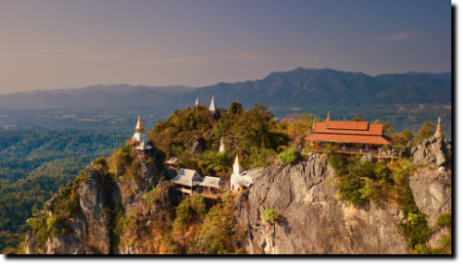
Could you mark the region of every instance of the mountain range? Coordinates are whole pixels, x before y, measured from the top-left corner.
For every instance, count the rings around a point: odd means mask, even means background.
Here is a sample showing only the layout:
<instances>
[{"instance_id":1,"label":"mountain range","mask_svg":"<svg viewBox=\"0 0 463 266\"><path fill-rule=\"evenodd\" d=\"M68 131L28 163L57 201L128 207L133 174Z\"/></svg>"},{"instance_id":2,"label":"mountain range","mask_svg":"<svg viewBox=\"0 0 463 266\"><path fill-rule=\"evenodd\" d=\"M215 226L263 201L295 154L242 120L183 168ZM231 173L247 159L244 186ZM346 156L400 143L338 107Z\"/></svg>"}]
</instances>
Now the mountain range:
<instances>
[{"instance_id":1,"label":"mountain range","mask_svg":"<svg viewBox=\"0 0 463 266\"><path fill-rule=\"evenodd\" d=\"M90 86L80 89L61 89L10 94L0 96L0 109L68 108L89 107L107 107L122 106L126 107L149 106L157 106L171 109L194 105L196 98L202 103L208 105L214 94L217 106L228 107L231 102L241 102L247 109L256 104L264 104L272 108L302 108L306 106L317 107L356 107L366 105L412 104L451 104L451 72L433 73L410 72L402 74L384 74L376 76L372 76L359 72L347 72L328 69L305 69L300 67L291 71L285 72L275 72L260 80L231 83L220 83L209 86L197 88L181 86L155 87L143 86L133 86L125 84L111 85L98 85Z\"/></svg>"}]
</instances>

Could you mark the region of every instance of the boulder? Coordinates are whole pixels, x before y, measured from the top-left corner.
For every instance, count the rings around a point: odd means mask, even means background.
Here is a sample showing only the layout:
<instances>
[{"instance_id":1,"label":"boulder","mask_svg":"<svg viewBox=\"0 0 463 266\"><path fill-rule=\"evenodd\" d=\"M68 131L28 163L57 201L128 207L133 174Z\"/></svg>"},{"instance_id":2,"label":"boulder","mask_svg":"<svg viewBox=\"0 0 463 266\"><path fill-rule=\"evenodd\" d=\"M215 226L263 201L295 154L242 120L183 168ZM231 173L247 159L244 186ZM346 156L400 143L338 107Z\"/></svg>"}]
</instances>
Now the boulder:
<instances>
[{"instance_id":1,"label":"boulder","mask_svg":"<svg viewBox=\"0 0 463 266\"><path fill-rule=\"evenodd\" d=\"M447 161L446 156L446 146L443 138L442 137L438 137L436 138L432 138L430 139L433 151L436 159L436 163L438 167L441 166L443 166Z\"/></svg>"}]
</instances>

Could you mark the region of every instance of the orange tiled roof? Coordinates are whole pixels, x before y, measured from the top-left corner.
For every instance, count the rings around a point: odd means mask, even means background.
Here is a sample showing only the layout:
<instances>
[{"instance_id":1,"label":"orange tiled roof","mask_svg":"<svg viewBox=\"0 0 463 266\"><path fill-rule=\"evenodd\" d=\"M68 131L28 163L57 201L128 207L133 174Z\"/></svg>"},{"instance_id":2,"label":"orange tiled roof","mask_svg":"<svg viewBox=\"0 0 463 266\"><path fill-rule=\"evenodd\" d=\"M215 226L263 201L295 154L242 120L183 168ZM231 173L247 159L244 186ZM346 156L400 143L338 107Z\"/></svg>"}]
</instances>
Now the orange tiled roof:
<instances>
[{"instance_id":1,"label":"orange tiled roof","mask_svg":"<svg viewBox=\"0 0 463 266\"><path fill-rule=\"evenodd\" d=\"M327 123L315 123L314 133L337 134L362 135L366 135L381 136L383 132L383 124L370 124L366 121L357 122L353 121L330 121Z\"/></svg>"},{"instance_id":2,"label":"orange tiled roof","mask_svg":"<svg viewBox=\"0 0 463 266\"><path fill-rule=\"evenodd\" d=\"M367 121L329 121L327 124L326 128L331 129L336 129L343 130L341 129L348 130L368 130L369 122Z\"/></svg>"},{"instance_id":3,"label":"orange tiled roof","mask_svg":"<svg viewBox=\"0 0 463 266\"><path fill-rule=\"evenodd\" d=\"M305 140L316 141L327 142L350 143L374 144L386 144L384 145L390 144L391 140L389 137L383 135L379 136L358 135L346 134L329 134L319 133L315 133L305 138Z\"/></svg>"}]
</instances>

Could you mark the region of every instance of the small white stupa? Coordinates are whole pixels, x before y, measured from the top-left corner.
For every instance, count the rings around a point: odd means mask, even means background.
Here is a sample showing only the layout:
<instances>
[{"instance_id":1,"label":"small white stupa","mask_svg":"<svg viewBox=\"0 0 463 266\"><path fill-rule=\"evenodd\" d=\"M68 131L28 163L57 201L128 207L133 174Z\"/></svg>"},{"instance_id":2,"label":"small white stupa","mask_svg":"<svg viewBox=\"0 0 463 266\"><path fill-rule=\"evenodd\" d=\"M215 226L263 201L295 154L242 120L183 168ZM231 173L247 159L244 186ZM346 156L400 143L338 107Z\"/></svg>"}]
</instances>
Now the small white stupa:
<instances>
[{"instance_id":1,"label":"small white stupa","mask_svg":"<svg viewBox=\"0 0 463 266\"><path fill-rule=\"evenodd\" d=\"M199 104L199 98L197 98L195 104L195 106L198 106Z\"/></svg>"},{"instance_id":2,"label":"small white stupa","mask_svg":"<svg viewBox=\"0 0 463 266\"><path fill-rule=\"evenodd\" d=\"M149 143L149 139L146 133L145 134L145 129L142 123L140 116L138 118L137 126L136 124L135 131L136 131L132 138L133 141L142 142Z\"/></svg>"},{"instance_id":3,"label":"small white stupa","mask_svg":"<svg viewBox=\"0 0 463 266\"><path fill-rule=\"evenodd\" d=\"M216 110L215 102L214 100L214 96L212 96L211 104L210 105L209 109L211 112L215 112Z\"/></svg>"},{"instance_id":4,"label":"small white stupa","mask_svg":"<svg viewBox=\"0 0 463 266\"><path fill-rule=\"evenodd\" d=\"M219 153L225 153L225 146L223 138L223 136L220 141Z\"/></svg>"}]
</instances>

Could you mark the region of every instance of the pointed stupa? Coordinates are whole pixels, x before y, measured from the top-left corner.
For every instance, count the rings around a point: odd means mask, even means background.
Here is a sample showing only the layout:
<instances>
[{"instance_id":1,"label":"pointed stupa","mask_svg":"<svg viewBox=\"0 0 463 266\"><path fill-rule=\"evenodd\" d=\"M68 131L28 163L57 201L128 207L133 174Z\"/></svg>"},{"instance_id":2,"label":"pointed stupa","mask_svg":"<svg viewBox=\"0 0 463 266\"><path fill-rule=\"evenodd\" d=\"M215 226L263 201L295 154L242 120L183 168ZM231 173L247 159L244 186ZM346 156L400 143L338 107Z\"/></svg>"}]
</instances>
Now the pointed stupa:
<instances>
[{"instance_id":1,"label":"pointed stupa","mask_svg":"<svg viewBox=\"0 0 463 266\"><path fill-rule=\"evenodd\" d=\"M212 96L212 98L209 110L212 112L215 112L216 110L215 102L214 100L214 96Z\"/></svg>"},{"instance_id":2,"label":"pointed stupa","mask_svg":"<svg viewBox=\"0 0 463 266\"><path fill-rule=\"evenodd\" d=\"M441 127L441 117L439 117L437 127L436 132L434 136L437 137L442 137L443 135Z\"/></svg>"},{"instance_id":3,"label":"pointed stupa","mask_svg":"<svg viewBox=\"0 0 463 266\"><path fill-rule=\"evenodd\" d=\"M149 139L146 133L145 134L145 129L141 120L140 115L138 118L138 121L135 128L135 132L132 138L135 141L139 141L140 143L143 141L147 143L149 142Z\"/></svg>"},{"instance_id":4,"label":"pointed stupa","mask_svg":"<svg viewBox=\"0 0 463 266\"><path fill-rule=\"evenodd\" d=\"M199 98L197 98L195 104L195 106L198 106L199 104Z\"/></svg>"},{"instance_id":5,"label":"pointed stupa","mask_svg":"<svg viewBox=\"0 0 463 266\"><path fill-rule=\"evenodd\" d=\"M327 120L327 124L330 120L330 112L328 110Z\"/></svg>"},{"instance_id":6,"label":"pointed stupa","mask_svg":"<svg viewBox=\"0 0 463 266\"><path fill-rule=\"evenodd\" d=\"M233 175L232 173L231 178L237 177L241 174L242 170L242 168L239 162L238 154L237 153L233 167Z\"/></svg>"},{"instance_id":7,"label":"pointed stupa","mask_svg":"<svg viewBox=\"0 0 463 266\"><path fill-rule=\"evenodd\" d=\"M145 129L141 120L140 116L138 116L138 121L136 127L136 129L135 127L137 133L144 133L145 131Z\"/></svg>"}]
</instances>

